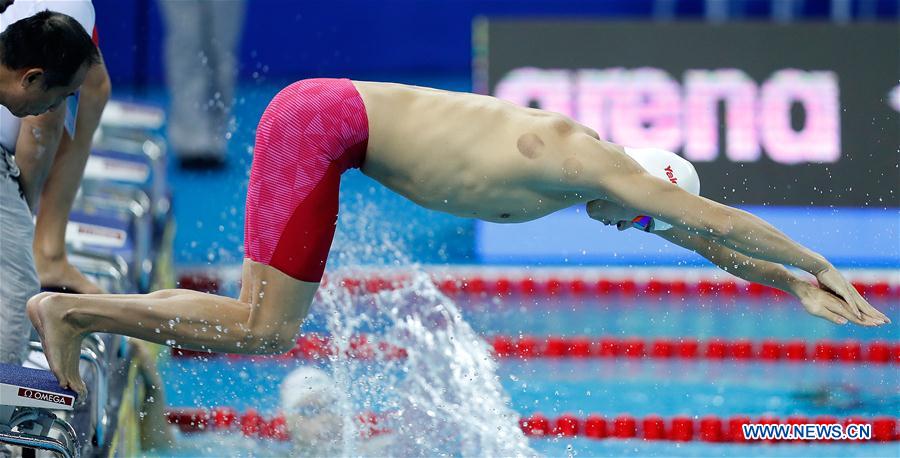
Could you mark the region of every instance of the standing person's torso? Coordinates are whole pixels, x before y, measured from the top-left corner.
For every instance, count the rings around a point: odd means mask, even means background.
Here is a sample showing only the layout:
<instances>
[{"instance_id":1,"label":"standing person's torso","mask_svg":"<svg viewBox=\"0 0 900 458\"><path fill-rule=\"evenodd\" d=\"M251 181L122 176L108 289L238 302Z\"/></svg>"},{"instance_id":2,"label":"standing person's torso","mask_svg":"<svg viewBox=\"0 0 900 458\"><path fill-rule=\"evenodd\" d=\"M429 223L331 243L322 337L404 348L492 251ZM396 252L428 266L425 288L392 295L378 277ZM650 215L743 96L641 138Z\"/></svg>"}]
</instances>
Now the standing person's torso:
<instances>
[{"instance_id":1,"label":"standing person's torso","mask_svg":"<svg viewBox=\"0 0 900 458\"><path fill-rule=\"evenodd\" d=\"M79 22L89 35L93 32L95 21L95 13L91 0L17 0L0 15L0 34L11 24L45 10L62 13L71 16ZM21 124L21 118L16 117L4 107L0 106L0 146L14 154Z\"/></svg>"}]
</instances>

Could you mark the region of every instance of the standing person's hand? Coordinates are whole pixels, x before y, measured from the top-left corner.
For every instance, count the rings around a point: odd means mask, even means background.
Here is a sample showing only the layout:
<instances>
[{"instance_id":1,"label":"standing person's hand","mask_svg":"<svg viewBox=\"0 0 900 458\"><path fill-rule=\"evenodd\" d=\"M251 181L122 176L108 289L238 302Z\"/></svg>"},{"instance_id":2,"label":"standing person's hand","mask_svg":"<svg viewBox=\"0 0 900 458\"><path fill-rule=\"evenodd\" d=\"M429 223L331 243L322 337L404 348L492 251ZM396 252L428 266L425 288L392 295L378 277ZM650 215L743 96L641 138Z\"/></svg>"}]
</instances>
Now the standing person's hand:
<instances>
[{"instance_id":1,"label":"standing person's hand","mask_svg":"<svg viewBox=\"0 0 900 458\"><path fill-rule=\"evenodd\" d=\"M36 269L42 286L50 286L58 288L64 288L70 293L93 294L101 294L106 292L104 290L92 282L86 277L75 267L69 263L66 257L51 259L35 256Z\"/></svg>"}]
</instances>

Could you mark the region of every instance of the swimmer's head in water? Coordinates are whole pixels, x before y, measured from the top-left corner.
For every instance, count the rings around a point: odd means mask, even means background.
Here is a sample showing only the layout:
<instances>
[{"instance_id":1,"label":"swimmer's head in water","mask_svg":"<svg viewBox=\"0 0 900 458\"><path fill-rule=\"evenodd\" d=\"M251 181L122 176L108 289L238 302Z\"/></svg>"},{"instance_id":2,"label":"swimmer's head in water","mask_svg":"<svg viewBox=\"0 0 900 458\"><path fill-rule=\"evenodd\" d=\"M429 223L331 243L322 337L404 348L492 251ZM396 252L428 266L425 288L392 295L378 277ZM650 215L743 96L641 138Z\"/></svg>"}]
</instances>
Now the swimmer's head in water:
<instances>
[{"instance_id":1,"label":"swimmer's head in water","mask_svg":"<svg viewBox=\"0 0 900 458\"><path fill-rule=\"evenodd\" d=\"M17 117L41 114L59 107L67 97L80 87L90 66L99 62L99 54L90 36L76 20L69 16L48 11L44 11L9 25L0 35L0 66L15 76L11 84L2 88L2 103Z\"/></svg>"},{"instance_id":2,"label":"swimmer's head in water","mask_svg":"<svg viewBox=\"0 0 900 458\"><path fill-rule=\"evenodd\" d=\"M695 195L699 195L700 182L696 171L690 162L671 152L652 148L625 148L626 153L651 175L670 182ZM590 217L607 225L616 225L619 231L634 228L648 232L666 230L672 227L669 223L641 214L636 209L628 208L613 202L602 200L595 200L588 203L587 210Z\"/></svg>"},{"instance_id":3,"label":"swimmer's head in water","mask_svg":"<svg viewBox=\"0 0 900 458\"><path fill-rule=\"evenodd\" d=\"M298 447L309 450L314 450L319 454L330 454L329 450L336 446L339 441L335 433L341 430L341 419L337 405L339 394L332 379L326 372L314 367L300 367L289 374L280 385L281 408L284 412L288 430Z\"/></svg>"}]
</instances>

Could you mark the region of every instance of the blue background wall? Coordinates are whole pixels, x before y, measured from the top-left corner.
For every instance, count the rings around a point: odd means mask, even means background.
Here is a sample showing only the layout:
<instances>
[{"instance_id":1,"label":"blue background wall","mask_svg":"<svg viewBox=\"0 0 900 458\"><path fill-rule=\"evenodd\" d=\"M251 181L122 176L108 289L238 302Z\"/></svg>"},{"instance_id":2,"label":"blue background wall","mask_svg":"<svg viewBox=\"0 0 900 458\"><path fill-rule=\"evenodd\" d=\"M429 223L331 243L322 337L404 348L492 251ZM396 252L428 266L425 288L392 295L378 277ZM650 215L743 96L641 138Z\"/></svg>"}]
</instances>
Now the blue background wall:
<instances>
[{"instance_id":1,"label":"blue background wall","mask_svg":"<svg viewBox=\"0 0 900 458\"><path fill-rule=\"evenodd\" d=\"M597 1L583 0L295 0L249 0L247 10L240 62L242 78L252 79L255 71L277 79L326 74L357 74L413 71L468 72L470 61L470 32L472 19L479 14L565 15L646 16L650 13L651 1L617 0ZM161 44L163 25L157 2L153 0L96 0L97 22L105 55L116 83L159 83L162 76ZM687 3L699 5L699 0Z\"/></svg>"},{"instance_id":2,"label":"blue background wall","mask_svg":"<svg viewBox=\"0 0 900 458\"><path fill-rule=\"evenodd\" d=\"M270 78L289 79L319 75L337 75L354 76L395 72L439 72L468 73L471 59L470 34L472 19L479 15L496 16L562 16L649 19L654 10L652 0L251 0L247 2L246 26L241 51L241 77L253 80L255 72ZM97 23L108 64L115 84L153 84L162 81L161 43L163 26L156 0L95 0ZM731 0L732 13L756 19L768 17L771 13L770 0ZM797 14L806 18L826 18L829 11L830 0L808 0L797 3ZM704 0L680 0L675 3L675 14L682 19L697 19L703 17ZM875 0L877 13L883 18L896 18L898 6L897 0ZM856 1L853 9L860 9Z\"/></svg>"}]
</instances>

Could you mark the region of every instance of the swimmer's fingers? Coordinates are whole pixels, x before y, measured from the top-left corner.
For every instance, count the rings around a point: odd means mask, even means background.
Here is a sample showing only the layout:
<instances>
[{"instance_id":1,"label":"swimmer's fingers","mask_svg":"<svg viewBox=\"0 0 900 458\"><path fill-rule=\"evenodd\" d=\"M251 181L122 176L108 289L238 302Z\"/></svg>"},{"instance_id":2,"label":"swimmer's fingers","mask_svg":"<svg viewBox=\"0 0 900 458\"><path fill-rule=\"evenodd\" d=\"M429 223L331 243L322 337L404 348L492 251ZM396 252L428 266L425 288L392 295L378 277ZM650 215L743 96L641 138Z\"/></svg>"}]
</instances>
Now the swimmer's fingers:
<instances>
[{"instance_id":1,"label":"swimmer's fingers","mask_svg":"<svg viewBox=\"0 0 900 458\"><path fill-rule=\"evenodd\" d=\"M810 311L810 313L814 315L832 322L839 325L844 325L849 321L840 315L829 310L824 308L822 308L817 312Z\"/></svg>"},{"instance_id":2,"label":"swimmer's fingers","mask_svg":"<svg viewBox=\"0 0 900 458\"><path fill-rule=\"evenodd\" d=\"M861 319L872 325L881 325L890 322L886 315L885 315L873 307L859 292L851 283L847 282L845 297L849 297L848 303L852 304L855 309L861 312Z\"/></svg>"},{"instance_id":3,"label":"swimmer's fingers","mask_svg":"<svg viewBox=\"0 0 900 458\"><path fill-rule=\"evenodd\" d=\"M863 318L861 307L859 303L856 299L856 295L864 302L864 301L849 281L847 281L834 267L829 267L816 275L820 288L833 294L844 301L857 318L862 320Z\"/></svg>"},{"instance_id":4,"label":"swimmer's fingers","mask_svg":"<svg viewBox=\"0 0 900 458\"><path fill-rule=\"evenodd\" d=\"M845 319L846 320L861 326L874 326L875 322L870 322L866 317L860 318L839 298L829 295L831 294L825 293L831 297L823 301L821 309L823 314L818 316L828 319L828 314L833 314Z\"/></svg>"},{"instance_id":5,"label":"swimmer's fingers","mask_svg":"<svg viewBox=\"0 0 900 458\"><path fill-rule=\"evenodd\" d=\"M815 288L800 298L805 309L811 314L841 325L845 324L849 321L859 325L867 325L867 323L851 312L844 302L839 298L821 289Z\"/></svg>"},{"instance_id":6,"label":"swimmer's fingers","mask_svg":"<svg viewBox=\"0 0 900 458\"><path fill-rule=\"evenodd\" d=\"M851 295L856 303L858 308L862 311L863 315L872 319L878 323L876 324L883 324L892 322L887 316L875 308L853 287L851 287Z\"/></svg>"}]
</instances>

